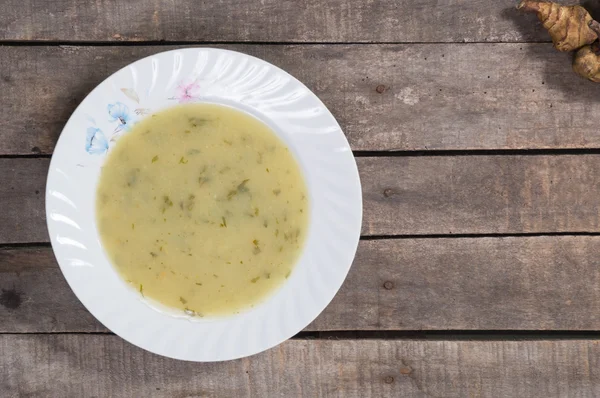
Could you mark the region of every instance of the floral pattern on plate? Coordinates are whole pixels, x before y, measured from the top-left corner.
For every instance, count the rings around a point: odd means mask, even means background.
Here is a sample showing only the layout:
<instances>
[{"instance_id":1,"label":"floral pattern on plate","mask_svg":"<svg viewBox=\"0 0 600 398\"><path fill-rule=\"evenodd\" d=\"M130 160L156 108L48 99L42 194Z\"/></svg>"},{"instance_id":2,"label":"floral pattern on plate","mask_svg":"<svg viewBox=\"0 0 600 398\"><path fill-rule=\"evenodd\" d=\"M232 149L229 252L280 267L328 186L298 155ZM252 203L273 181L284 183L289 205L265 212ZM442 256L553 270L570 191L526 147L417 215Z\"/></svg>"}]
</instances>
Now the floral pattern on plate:
<instances>
[{"instance_id":1,"label":"floral pattern on plate","mask_svg":"<svg viewBox=\"0 0 600 398\"><path fill-rule=\"evenodd\" d=\"M108 141L102 129L93 126L88 128L86 133L85 148L88 153L94 155L101 155L106 153L110 147L110 143L114 143L125 131L129 131L136 121L135 116L145 116L153 112L150 108L136 108L132 114L129 107L123 102L118 101L107 104L107 111L109 115L109 121L117 124ZM189 81L181 80L175 89L175 95L167 99L172 100L176 100L180 103L189 103L199 100L200 96L200 86L197 81ZM134 89L128 88L121 88L120 91L130 100L139 104L141 102L138 94ZM90 116L89 120L95 124L94 120Z\"/></svg>"}]
</instances>

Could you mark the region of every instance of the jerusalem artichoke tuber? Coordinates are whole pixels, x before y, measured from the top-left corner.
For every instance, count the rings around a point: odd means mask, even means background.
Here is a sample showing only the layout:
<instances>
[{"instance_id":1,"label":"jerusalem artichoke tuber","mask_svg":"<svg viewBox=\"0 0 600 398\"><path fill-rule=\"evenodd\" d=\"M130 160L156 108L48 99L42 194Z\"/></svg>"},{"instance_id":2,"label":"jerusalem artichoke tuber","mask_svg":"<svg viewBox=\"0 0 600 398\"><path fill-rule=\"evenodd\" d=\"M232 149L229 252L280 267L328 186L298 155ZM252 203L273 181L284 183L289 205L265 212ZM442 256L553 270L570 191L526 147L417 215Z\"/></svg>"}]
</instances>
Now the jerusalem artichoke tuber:
<instances>
[{"instance_id":1,"label":"jerusalem artichoke tuber","mask_svg":"<svg viewBox=\"0 0 600 398\"><path fill-rule=\"evenodd\" d=\"M571 51L576 50L585 45L593 43L598 37L597 33L592 30L588 24L593 20L589 13L582 7L578 5L572 6L563 6L555 3L544 1L522 0L516 8L531 12L536 12L540 20L549 33L556 49L560 51Z\"/></svg>"},{"instance_id":2,"label":"jerusalem artichoke tuber","mask_svg":"<svg viewBox=\"0 0 600 398\"><path fill-rule=\"evenodd\" d=\"M573 63L573 69L577 74L594 82L600 82L600 46L598 42L588 45L587 45L578 50L575 55ZM591 21L589 25L591 29L595 31L600 37L600 24L596 21Z\"/></svg>"}]
</instances>

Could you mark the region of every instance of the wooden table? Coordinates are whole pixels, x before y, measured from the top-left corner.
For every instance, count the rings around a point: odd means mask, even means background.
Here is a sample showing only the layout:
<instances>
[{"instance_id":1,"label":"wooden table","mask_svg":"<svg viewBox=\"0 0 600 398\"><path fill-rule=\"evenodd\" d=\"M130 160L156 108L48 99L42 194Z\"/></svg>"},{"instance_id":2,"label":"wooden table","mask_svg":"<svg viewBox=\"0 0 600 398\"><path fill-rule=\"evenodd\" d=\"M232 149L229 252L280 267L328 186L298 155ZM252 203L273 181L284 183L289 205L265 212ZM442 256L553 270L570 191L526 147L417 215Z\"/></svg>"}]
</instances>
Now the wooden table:
<instances>
[{"instance_id":1,"label":"wooden table","mask_svg":"<svg viewBox=\"0 0 600 398\"><path fill-rule=\"evenodd\" d=\"M571 74L570 56L555 52L535 16L517 14L514 0L245 0L196 1L122 0L3 0L0 4L0 284L0 397L125 397L268 396L397 397L594 397L600 395L600 86ZM114 336L83 308L63 279L51 250L44 219L44 185L51 153L64 123L85 95L112 72L141 57L177 46L206 45L242 51L274 63L300 79L323 100L340 122L354 150L362 180L364 200L363 238L348 278L333 302L307 329L285 344L253 357L224 363L200 364L170 360L143 351Z\"/></svg>"}]
</instances>

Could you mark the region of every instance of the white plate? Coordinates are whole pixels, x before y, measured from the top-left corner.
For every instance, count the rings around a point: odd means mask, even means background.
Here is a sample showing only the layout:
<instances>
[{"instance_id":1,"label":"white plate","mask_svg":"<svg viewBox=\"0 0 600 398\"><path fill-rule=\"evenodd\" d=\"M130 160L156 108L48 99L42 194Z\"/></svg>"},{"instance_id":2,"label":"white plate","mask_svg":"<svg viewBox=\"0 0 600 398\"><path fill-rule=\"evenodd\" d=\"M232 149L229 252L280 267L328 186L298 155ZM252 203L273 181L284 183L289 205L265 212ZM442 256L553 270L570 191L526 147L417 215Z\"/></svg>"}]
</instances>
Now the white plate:
<instances>
[{"instance_id":1,"label":"white plate","mask_svg":"<svg viewBox=\"0 0 600 398\"><path fill-rule=\"evenodd\" d=\"M51 161L46 190L46 210L48 227L53 249L65 277L76 295L91 313L109 329L126 340L148 351L173 358L196 361L220 361L248 356L275 346L302 330L328 305L344 281L356 251L361 228L362 210L361 188L355 161L348 143L338 123L320 100L300 82L282 70L262 60L237 52L204 48L190 48L160 53L140 60L116 72L93 90L74 112L62 132ZM287 282L265 302L248 312L225 318L194 320L177 317L155 309L117 275L100 244L95 217L95 193L99 175L106 154L121 135L146 114L183 102L224 103L250 113L270 125L289 146L299 162L307 182L311 206L310 227L304 251Z\"/></svg>"}]
</instances>

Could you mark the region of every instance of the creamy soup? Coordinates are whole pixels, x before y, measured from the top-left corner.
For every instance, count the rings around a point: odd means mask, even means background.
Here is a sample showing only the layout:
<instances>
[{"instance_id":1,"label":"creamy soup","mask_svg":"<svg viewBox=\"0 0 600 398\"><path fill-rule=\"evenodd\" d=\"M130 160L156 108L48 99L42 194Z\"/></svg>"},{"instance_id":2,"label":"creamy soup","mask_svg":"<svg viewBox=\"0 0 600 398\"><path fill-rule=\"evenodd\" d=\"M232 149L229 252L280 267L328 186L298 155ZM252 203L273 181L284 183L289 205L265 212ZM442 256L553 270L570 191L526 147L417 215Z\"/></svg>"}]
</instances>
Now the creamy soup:
<instances>
[{"instance_id":1,"label":"creamy soup","mask_svg":"<svg viewBox=\"0 0 600 398\"><path fill-rule=\"evenodd\" d=\"M249 115L228 107L211 104L188 104L174 107L149 116L135 125L111 150L102 169L97 192L96 208L98 229L104 249L121 276L144 296L193 316L211 316L232 314L254 306L280 286L289 276L300 254L307 234L309 205L307 189L298 164L286 146L269 127Z\"/></svg>"}]
</instances>

